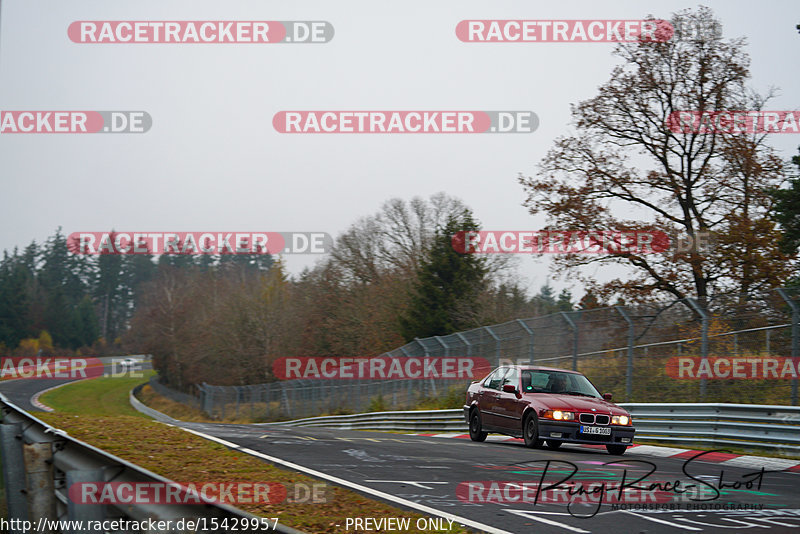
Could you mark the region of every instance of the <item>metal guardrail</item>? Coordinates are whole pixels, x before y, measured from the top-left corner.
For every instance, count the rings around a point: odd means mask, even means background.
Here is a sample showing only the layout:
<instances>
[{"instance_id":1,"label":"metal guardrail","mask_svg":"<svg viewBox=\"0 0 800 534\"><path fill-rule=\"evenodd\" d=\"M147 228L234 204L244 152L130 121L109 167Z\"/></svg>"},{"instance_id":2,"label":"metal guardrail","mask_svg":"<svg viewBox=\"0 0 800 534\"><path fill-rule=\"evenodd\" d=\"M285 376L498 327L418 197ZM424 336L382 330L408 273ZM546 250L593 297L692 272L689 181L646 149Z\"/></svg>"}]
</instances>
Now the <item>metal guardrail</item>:
<instances>
[{"instance_id":1,"label":"metal guardrail","mask_svg":"<svg viewBox=\"0 0 800 534\"><path fill-rule=\"evenodd\" d=\"M630 412L637 430L636 438L682 445L700 445L718 448L730 447L800 455L800 407L789 406L709 403L683 404L677 403L634 403L620 405Z\"/></svg>"},{"instance_id":2,"label":"metal guardrail","mask_svg":"<svg viewBox=\"0 0 800 534\"><path fill-rule=\"evenodd\" d=\"M636 429L636 440L647 440L684 446L727 447L800 455L800 407L784 406L708 403L687 404L675 403L624 403L619 405L631 413ZM469 432L461 408L451 410L379 412L350 415L309 418L279 423L267 423L294 426L309 426L359 430L405 431L425 433L432 432Z\"/></svg>"},{"instance_id":3,"label":"metal guardrail","mask_svg":"<svg viewBox=\"0 0 800 534\"><path fill-rule=\"evenodd\" d=\"M2 469L8 507L8 518L37 523L43 521L100 521L120 519L140 521L171 521L171 529L162 529L157 532L182 534L196 531L185 528L177 530L180 519L215 518L241 521L258 517L233 507L214 502L186 488L176 488L172 494L178 502L202 501L203 504L79 504L68 498L68 489L72 484L82 482L172 483L173 481L76 439L42 421L10 402L6 396L0 393L0 407L3 416L0 428L0 449L2 453ZM278 524L277 531L288 534L302 534L295 530ZM12 534L23 533L19 522L10 522Z\"/></svg>"}]
</instances>

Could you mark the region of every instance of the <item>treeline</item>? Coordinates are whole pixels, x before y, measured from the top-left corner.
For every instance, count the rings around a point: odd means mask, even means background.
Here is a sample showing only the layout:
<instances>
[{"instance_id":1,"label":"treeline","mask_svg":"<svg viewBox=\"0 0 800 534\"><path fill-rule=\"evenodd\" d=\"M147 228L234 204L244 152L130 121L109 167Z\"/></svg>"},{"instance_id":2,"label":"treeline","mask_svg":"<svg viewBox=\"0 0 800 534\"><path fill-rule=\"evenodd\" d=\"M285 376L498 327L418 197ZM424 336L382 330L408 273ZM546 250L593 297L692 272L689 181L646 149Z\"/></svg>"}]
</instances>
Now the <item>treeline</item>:
<instances>
[{"instance_id":1,"label":"treeline","mask_svg":"<svg viewBox=\"0 0 800 534\"><path fill-rule=\"evenodd\" d=\"M143 300L137 304L128 337L137 351L154 354L154 364L165 382L182 390L203 382L221 385L257 383L273 380L270 363L280 356L372 356L391 350L417 337L443 334L523 317L574 308L568 290L555 297L549 285L531 299L516 281L512 260L506 256L491 258L455 253L450 237L458 231L479 229L469 209L458 200L440 193L428 199L390 200L375 214L360 219L337 238L333 253L315 266L290 279L279 261L268 269L216 268L160 269L154 279L143 287Z\"/></svg>"},{"instance_id":2,"label":"treeline","mask_svg":"<svg viewBox=\"0 0 800 534\"><path fill-rule=\"evenodd\" d=\"M59 230L41 246L33 242L21 252L16 249L12 253L4 252L0 268L0 347L5 353L26 354L33 352L51 353L58 349L85 349L93 351L103 350L110 337L112 343L120 332L129 316L126 305L128 296L110 289L113 284L119 285L120 277L125 276L128 288L136 281L134 272L127 263L123 273L120 269L111 276L110 262L120 262L122 258L91 258L72 255L68 252L66 238Z\"/></svg>"},{"instance_id":3,"label":"treeline","mask_svg":"<svg viewBox=\"0 0 800 534\"><path fill-rule=\"evenodd\" d=\"M161 256L157 258L147 254L127 255L80 255L69 252L67 239L60 229L42 245L33 242L23 250L4 251L0 267L0 355L49 355L90 354L94 355L117 354L131 350L136 345L127 339L131 319L144 296L145 284L160 277L162 272L171 270L204 271L227 265L242 265L268 269L273 260L268 256L251 257L247 256Z\"/></svg>"},{"instance_id":4,"label":"treeline","mask_svg":"<svg viewBox=\"0 0 800 534\"><path fill-rule=\"evenodd\" d=\"M516 278L514 259L504 254L490 258L455 253L450 237L459 231L480 229L470 210L459 200L439 193L428 199L388 200L376 214L361 218L338 237L332 254L295 277L288 276L283 265L269 255L82 255L70 253L66 236L59 230L43 244L32 243L22 251L4 252L0 268L0 355L94 354L149 353L165 381L184 390L204 381L216 384L246 384L272 380L270 361L281 356L371 356L390 350L418 337L439 335L528 316L536 316L575 308L568 290L556 295L548 283L532 298ZM593 305L591 297L578 305Z\"/></svg>"}]
</instances>

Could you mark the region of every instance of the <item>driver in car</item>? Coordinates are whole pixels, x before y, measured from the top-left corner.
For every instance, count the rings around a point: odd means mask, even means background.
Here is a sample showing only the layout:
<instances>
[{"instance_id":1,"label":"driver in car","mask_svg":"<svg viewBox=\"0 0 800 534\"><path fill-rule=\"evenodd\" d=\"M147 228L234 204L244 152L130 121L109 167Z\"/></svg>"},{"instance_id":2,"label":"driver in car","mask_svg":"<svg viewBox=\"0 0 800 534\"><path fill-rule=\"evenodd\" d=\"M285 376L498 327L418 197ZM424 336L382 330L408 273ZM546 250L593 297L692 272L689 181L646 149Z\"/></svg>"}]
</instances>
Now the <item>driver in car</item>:
<instances>
[{"instance_id":1,"label":"driver in car","mask_svg":"<svg viewBox=\"0 0 800 534\"><path fill-rule=\"evenodd\" d=\"M555 375L553 383L551 387L551 393L562 393L567 391L566 378L562 375Z\"/></svg>"}]
</instances>

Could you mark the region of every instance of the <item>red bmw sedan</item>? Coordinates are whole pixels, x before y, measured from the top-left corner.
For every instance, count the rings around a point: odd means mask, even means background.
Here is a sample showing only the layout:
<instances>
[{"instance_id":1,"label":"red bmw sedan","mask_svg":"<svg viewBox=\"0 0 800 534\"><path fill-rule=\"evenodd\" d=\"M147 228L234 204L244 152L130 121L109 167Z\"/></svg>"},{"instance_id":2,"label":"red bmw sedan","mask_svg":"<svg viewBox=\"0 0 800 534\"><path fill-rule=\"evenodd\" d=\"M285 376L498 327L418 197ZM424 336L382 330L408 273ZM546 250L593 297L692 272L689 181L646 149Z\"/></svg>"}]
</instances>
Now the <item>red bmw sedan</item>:
<instances>
[{"instance_id":1,"label":"red bmw sedan","mask_svg":"<svg viewBox=\"0 0 800 534\"><path fill-rule=\"evenodd\" d=\"M527 447L538 448L545 444L551 449L557 449L563 443L604 444L610 454L621 455L632 444L635 430L629 413L610 401L612 394L601 395L592 383L581 373L560 369L522 365L511 365L497 368L481 381L473 382L467 390L464 416L469 425L470 438L474 441L484 441L490 431L524 439Z\"/></svg>"}]
</instances>

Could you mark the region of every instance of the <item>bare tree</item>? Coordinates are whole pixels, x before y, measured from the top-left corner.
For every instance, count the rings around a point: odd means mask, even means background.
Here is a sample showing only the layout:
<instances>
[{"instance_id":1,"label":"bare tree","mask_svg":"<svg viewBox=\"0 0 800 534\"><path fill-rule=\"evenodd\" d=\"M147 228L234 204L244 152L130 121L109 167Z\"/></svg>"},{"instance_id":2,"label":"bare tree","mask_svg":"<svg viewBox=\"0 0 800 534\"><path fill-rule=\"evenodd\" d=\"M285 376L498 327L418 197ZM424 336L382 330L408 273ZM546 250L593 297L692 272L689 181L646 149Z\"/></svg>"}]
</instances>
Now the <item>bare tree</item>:
<instances>
[{"instance_id":1,"label":"bare tree","mask_svg":"<svg viewBox=\"0 0 800 534\"><path fill-rule=\"evenodd\" d=\"M785 180L785 165L765 143L764 134L676 133L669 126L671 114L680 111L708 112L762 109L772 93L763 98L747 88L749 61L743 38L724 40L710 9L701 6L697 11L684 10L674 15L671 22L678 31L669 42L620 43L614 53L625 61L615 69L597 96L571 108L577 134L559 138L541 163L536 177L519 176L528 196L525 202L531 213L546 212L553 227L581 231L664 231L673 243L688 238L689 248L657 254L644 254L631 250L601 254L566 254L555 258L556 271L576 274L594 291L607 297L618 292L633 300L659 293L681 298L688 296L706 297L712 290L750 291L778 285L787 276L786 258L778 250L775 226L766 216L771 202L764 190ZM598 285L591 276L580 275L581 267L592 264L621 264L630 267L631 277ZM700 238L712 234L714 243L705 248L696 246ZM694 28L692 35L682 34L680 28Z\"/></svg>"}]
</instances>

